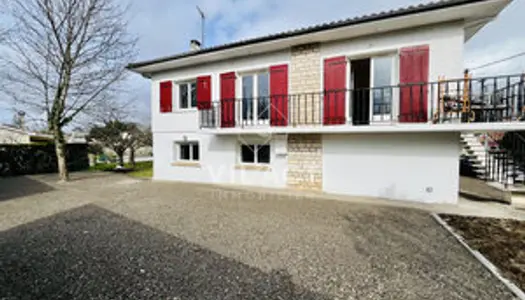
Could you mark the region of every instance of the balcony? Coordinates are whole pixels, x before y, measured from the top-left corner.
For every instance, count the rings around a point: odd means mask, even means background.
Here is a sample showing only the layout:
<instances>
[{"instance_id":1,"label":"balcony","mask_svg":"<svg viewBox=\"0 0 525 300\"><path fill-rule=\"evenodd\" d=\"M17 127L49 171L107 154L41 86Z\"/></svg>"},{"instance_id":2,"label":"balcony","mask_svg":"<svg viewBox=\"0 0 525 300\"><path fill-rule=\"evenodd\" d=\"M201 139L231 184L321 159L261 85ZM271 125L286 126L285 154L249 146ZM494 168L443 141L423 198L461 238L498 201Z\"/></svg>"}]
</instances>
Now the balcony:
<instances>
[{"instance_id":1,"label":"balcony","mask_svg":"<svg viewBox=\"0 0 525 300\"><path fill-rule=\"evenodd\" d=\"M213 102L208 108L200 110L200 127L219 133L260 132L326 132L409 131L456 131L521 130L525 129L525 102L525 75L508 75L494 77L472 78L467 77L453 80L440 80L436 82L405 84L368 88L333 90L309 93L292 94L250 98L224 99Z\"/></svg>"}]
</instances>

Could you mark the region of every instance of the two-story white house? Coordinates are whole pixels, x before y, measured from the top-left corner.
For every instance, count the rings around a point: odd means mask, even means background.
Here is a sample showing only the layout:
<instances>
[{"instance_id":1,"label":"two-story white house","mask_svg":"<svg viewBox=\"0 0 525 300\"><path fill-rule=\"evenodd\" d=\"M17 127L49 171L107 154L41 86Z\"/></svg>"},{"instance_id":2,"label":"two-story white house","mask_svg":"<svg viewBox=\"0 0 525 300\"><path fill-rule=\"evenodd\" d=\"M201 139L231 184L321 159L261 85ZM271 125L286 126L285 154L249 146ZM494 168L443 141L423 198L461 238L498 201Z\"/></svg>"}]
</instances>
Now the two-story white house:
<instances>
[{"instance_id":1,"label":"two-story white house","mask_svg":"<svg viewBox=\"0 0 525 300\"><path fill-rule=\"evenodd\" d=\"M523 103L523 79L520 75L473 79L464 74L463 54L464 44L506 7L512 0L451 0L441 1L343 20L207 48L196 49L177 55L131 64L127 68L151 79L151 95L154 165L154 179L207 183L250 185L277 188L309 189L339 194L366 196L434 203L456 203L459 181L460 131L501 131L525 129L525 124L518 121L521 115Z\"/></svg>"}]
</instances>

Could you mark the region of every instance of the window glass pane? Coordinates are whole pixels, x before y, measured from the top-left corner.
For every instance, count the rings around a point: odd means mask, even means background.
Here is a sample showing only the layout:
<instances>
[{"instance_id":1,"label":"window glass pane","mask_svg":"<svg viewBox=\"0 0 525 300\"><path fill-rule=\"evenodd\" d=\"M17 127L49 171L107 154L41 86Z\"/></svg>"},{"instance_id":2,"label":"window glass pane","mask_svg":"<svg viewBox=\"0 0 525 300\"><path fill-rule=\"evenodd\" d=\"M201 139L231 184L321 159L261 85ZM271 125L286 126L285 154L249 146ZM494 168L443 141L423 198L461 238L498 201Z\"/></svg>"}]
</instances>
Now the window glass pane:
<instances>
[{"instance_id":1,"label":"window glass pane","mask_svg":"<svg viewBox=\"0 0 525 300\"><path fill-rule=\"evenodd\" d=\"M252 107L253 101L253 76L251 75L249 76L243 76L242 79L242 94L243 102L242 100L243 110L242 114L243 116L243 120L252 120L253 118L253 105Z\"/></svg>"},{"instance_id":2,"label":"window glass pane","mask_svg":"<svg viewBox=\"0 0 525 300\"><path fill-rule=\"evenodd\" d=\"M263 120L267 120L269 117L269 73L259 73L257 76L257 88L258 102L257 100L258 105L257 109L258 113L258 119Z\"/></svg>"},{"instance_id":3,"label":"window glass pane","mask_svg":"<svg viewBox=\"0 0 525 300\"><path fill-rule=\"evenodd\" d=\"M389 114L391 110L392 95L392 91L390 87L392 84L392 57L388 56L384 57L379 57L373 58L373 76L374 80L373 85L373 111L374 115L381 114Z\"/></svg>"},{"instance_id":4,"label":"window glass pane","mask_svg":"<svg viewBox=\"0 0 525 300\"><path fill-rule=\"evenodd\" d=\"M190 145L188 144L181 144L180 147L180 159L183 160L190 160Z\"/></svg>"},{"instance_id":5,"label":"window glass pane","mask_svg":"<svg viewBox=\"0 0 525 300\"><path fill-rule=\"evenodd\" d=\"M180 84L179 87L179 108L188 108L188 88L187 84Z\"/></svg>"},{"instance_id":6,"label":"window glass pane","mask_svg":"<svg viewBox=\"0 0 525 300\"><path fill-rule=\"evenodd\" d=\"M196 161L198 161L200 159L199 154L200 154L199 151L199 145L200 144L196 143L192 145L192 159Z\"/></svg>"},{"instance_id":7,"label":"window glass pane","mask_svg":"<svg viewBox=\"0 0 525 300\"><path fill-rule=\"evenodd\" d=\"M268 145L260 145L258 146L257 157L257 162L260 163L270 163L270 146Z\"/></svg>"},{"instance_id":8,"label":"window glass pane","mask_svg":"<svg viewBox=\"0 0 525 300\"><path fill-rule=\"evenodd\" d=\"M190 82L191 94L191 107L197 107L197 103L196 86L196 82L192 82L191 84Z\"/></svg>"},{"instance_id":9,"label":"window glass pane","mask_svg":"<svg viewBox=\"0 0 525 300\"><path fill-rule=\"evenodd\" d=\"M241 162L244 163L254 163L255 161L255 150L254 145L241 145Z\"/></svg>"}]
</instances>

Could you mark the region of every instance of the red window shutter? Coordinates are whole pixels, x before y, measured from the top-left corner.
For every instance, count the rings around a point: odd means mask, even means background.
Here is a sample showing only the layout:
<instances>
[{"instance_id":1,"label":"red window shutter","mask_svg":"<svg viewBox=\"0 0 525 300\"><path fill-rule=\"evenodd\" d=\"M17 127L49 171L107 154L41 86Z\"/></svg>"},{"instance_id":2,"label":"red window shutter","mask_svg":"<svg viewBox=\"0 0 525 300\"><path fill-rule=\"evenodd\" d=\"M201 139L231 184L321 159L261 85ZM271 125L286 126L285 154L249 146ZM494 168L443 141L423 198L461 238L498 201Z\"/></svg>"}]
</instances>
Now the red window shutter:
<instances>
[{"instance_id":1,"label":"red window shutter","mask_svg":"<svg viewBox=\"0 0 525 300\"><path fill-rule=\"evenodd\" d=\"M346 86L347 60L345 56L324 59L324 94L323 117L323 123L327 125L344 124L346 119Z\"/></svg>"},{"instance_id":2,"label":"red window shutter","mask_svg":"<svg viewBox=\"0 0 525 300\"><path fill-rule=\"evenodd\" d=\"M160 111L161 113L172 112L172 82L170 81L165 81L160 83Z\"/></svg>"},{"instance_id":3,"label":"red window shutter","mask_svg":"<svg viewBox=\"0 0 525 300\"><path fill-rule=\"evenodd\" d=\"M428 88L429 64L429 45L423 45L414 47L402 48L400 52L400 86L400 111L399 122L427 122L428 100Z\"/></svg>"},{"instance_id":4,"label":"red window shutter","mask_svg":"<svg viewBox=\"0 0 525 300\"><path fill-rule=\"evenodd\" d=\"M270 76L270 122L271 126L288 126L288 65L277 65L275 66L271 66L269 70Z\"/></svg>"},{"instance_id":5,"label":"red window shutter","mask_svg":"<svg viewBox=\"0 0 525 300\"><path fill-rule=\"evenodd\" d=\"M230 72L228 73L224 73L220 75L221 114L221 127L235 127L235 84L236 76L235 72Z\"/></svg>"},{"instance_id":6,"label":"red window shutter","mask_svg":"<svg viewBox=\"0 0 525 300\"><path fill-rule=\"evenodd\" d=\"M211 107L211 76L200 76L202 77L197 77L197 96L196 94L197 100L197 107L199 110L210 109Z\"/></svg>"}]
</instances>

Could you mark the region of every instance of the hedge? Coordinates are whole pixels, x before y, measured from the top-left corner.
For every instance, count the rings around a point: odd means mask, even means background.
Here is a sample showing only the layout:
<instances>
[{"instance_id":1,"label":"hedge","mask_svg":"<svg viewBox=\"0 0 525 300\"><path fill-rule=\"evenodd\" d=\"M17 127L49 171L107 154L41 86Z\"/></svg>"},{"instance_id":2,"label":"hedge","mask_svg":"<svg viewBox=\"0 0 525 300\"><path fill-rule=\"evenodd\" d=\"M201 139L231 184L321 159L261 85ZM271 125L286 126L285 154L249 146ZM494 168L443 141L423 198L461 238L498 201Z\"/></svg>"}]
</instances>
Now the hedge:
<instances>
[{"instance_id":1,"label":"hedge","mask_svg":"<svg viewBox=\"0 0 525 300\"><path fill-rule=\"evenodd\" d=\"M55 147L53 143L48 144L14 145L0 145L0 176L9 176L35 174L52 173L58 172L57 161L55 151ZM86 170L89 168L89 164L87 144L67 144L66 151L67 167L69 171L75 171Z\"/></svg>"}]
</instances>

